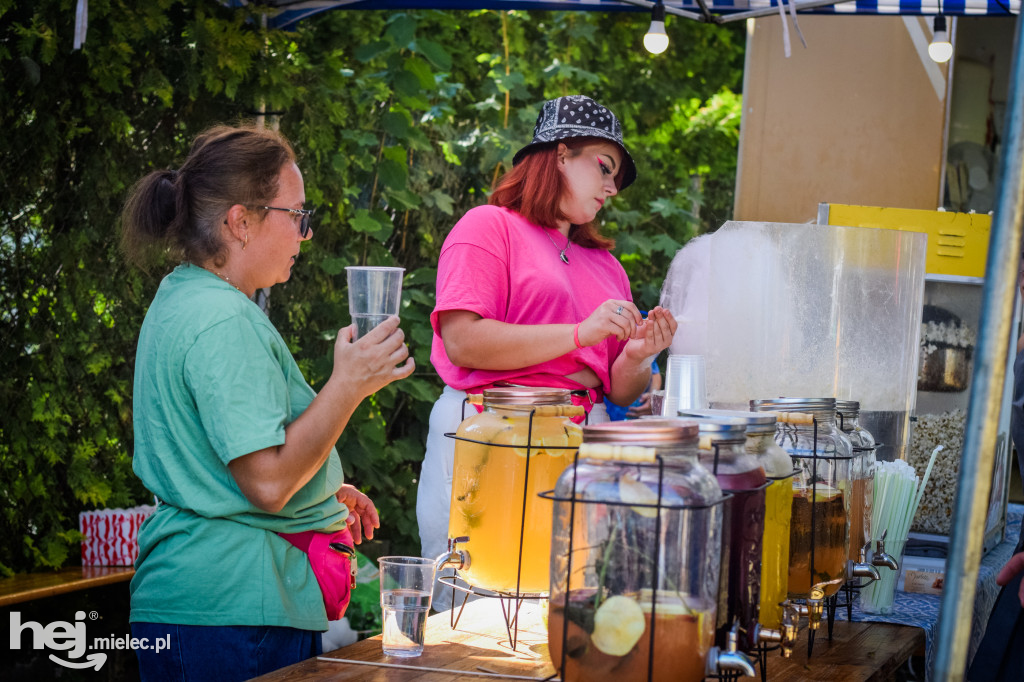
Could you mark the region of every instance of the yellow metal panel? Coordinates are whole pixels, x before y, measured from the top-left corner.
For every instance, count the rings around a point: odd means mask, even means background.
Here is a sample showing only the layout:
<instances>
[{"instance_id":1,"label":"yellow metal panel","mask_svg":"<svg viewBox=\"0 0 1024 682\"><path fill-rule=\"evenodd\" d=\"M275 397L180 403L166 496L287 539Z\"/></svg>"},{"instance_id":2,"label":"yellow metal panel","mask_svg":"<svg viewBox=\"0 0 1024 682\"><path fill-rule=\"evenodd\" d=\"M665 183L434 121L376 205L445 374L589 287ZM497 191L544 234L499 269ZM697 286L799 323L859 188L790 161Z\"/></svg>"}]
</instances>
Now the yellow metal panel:
<instances>
[{"instance_id":1,"label":"yellow metal panel","mask_svg":"<svg viewBox=\"0 0 1024 682\"><path fill-rule=\"evenodd\" d=\"M922 232L928 235L926 262L926 273L965 276L980 278L984 277L992 216L985 214L977 214L834 204L829 204L829 224L840 226L867 227Z\"/></svg>"}]
</instances>

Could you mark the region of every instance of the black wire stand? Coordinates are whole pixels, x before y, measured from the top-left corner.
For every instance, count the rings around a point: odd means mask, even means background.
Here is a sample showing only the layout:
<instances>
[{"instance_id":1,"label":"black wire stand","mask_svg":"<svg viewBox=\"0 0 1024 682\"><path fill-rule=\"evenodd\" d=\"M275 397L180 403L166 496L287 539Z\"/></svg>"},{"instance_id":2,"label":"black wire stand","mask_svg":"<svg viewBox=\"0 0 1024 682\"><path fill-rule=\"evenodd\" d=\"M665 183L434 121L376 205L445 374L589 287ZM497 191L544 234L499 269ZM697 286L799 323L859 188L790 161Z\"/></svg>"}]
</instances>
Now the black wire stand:
<instances>
[{"instance_id":1,"label":"black wire stand","mask_svg":"<svg viewBox=\"0 0 1024 682\"><path fill-rule=\"evenodd\" d=\"M752 488L734 489L730 489L722 488L722 493L732 498L765 490L771 485L771 480L766 480L764 483ZM714 453L713 460L712 472L717 478L720 458L720 443L714 441L711 445ZM733 541L731 534L731 520L727 519L723 521L723 527L728 527L730 531L730 537L723 536L723 547L727 544L725 540ZM749 638L743 640L748 645L741 647L742 650L749 651L756 647L751 645ZM727 512L730 516L735 512L730 505L726 505ZM741 628L741 632L748 637L752 634ZM728 582L726 582L726 592L729 598L733 595L729 595ZM728 570L730 567L723 562L723 571ZM763 551L763 519L761 538ZM796 475L795 469L789 476ZM723 642L718 642L721 647ZM716 637L720 634L721 633L716 633Z\"/></svg>"},{"instance_id":2,"label":"black wire stand","mask_svg":"<svg viewBox=\"0 0 1024 682\"><path fill-rule=\"evenodd\" d=\"M812 417L813 446L810 455L789 453L792 459L811 460L811 519L809 573L810 589L815 586L814 580L816 564L815 558L817 539L814 531L818 505L817 486L819 481L818 468L819 461L831 461L850 460L854 457L825 452L819 454L818 435L818 417ZM824 599L823 612L826 617L828 632L828 640L832 641L838 597L838 592ZM797 424L781 423L776 442L783 446L788 437L795 447L797 440ZM813 652L816 629L808 626L808 660ZM808 599L792 599L794 603L807 605Z\"/></svg>"},{"instance_id":3,"label":"black wire stand","mask_svg":"<svg viewBox=\"0 0 1024 682\"><path fill-rule=\"evenodd\" d=\"M856 578L850 577L844 583L840 591L846 601L840 604L837 600L836 608L846 608L848 622L852 620L852 613L854 601L859 597L859 593L861 589L869 585L873 580L869 579L863 582ZM875 451L884 444L876 443L873 447L853 446L853 459ZM845 416L842 411L837 411L837 419L839 423L839 429L845 433ZM873 476L870 483L873 485Z\"/></svg>"},{"instance_id":4,"label":"black wire stand","mask_svg":"<svg viewBox=\"0 0 1024 682\"><path fill-rule=\"evenodd\" d=\"M766 681L767 661L768 651L777 649L779 645L774 645L769 649L766 645L756 642L752 644L745 639L748 646L740 648L746 653L754 655L754 664L760 671L762 682ZM729 489L722 489L722 493L730 497L740 494L750 493L765 490L776 480L782 480L795 476L797 472L795 469L785 477L775 478L766 477L766 482L756 487L739 490ZM720 680L724 682L736 682L742 675L736 671L727 670L707 675L706 679ZM712 472L717 478L720 455L720 443L713 441L712 446L714 452ZM723 520L723 528L731 525L727 520ZM730 568L723 562L722 569L726 571ZM747 631L741 628L741 634L750 635ZM721 635L716 629L716 639ZM762 527L762 554L763 552L763 531ZM726 543L726 538L723 538L723 547ZM721 647L722 642L715 642Z\"/></svg>"},{"instance_id":5,"label":"black wire stand","mask_svg":"<svg viewBox=\"0 0 1024 682\"><path fill-rule=\"evenodd\" d=\"M500 409L521 413L528 418L527 439L525 445L487 442L464 437L451 432L445 433L445 437L489 447L512 448L526 451L525 464L516 571L516 589L512 591L496 591L472 585L458 576L457 569L455 575L438 577L437 581L452 588L452 607L450 611L450 624L453 629L457 626L469 597L495 598L500 600L503 615L511 649L515 652L518 640L518 618L521 605L528 600L547 600L548 594L522 591L522 566L527 504L530 498L530 464L534 450L578 450L578 446L538 446L533 444L533 429L537 408L503 404ZM468 536L453 539L456 544L471 540ZM462 421L465 421L467 398L462 404ZM456 596L460 592L463 596L456 613ZM465 585L459 584L460 579Z\"/></svg>"},{"instance_id":6,"label":"black wire stand","mask_svg":"<svg viewBox=\"0 0 1024 682\"><path fill-rule=\"evenodd\" d=\"M759 671L762 682L766 682L767 678L768 656L773 652L777 651L781 648L781 644L758 641L750 652L755 658L755 664ZM783 476L767 477L770 485L778 484L782 486L784 481L788 481L798 474L798 470L794 468L787 474ZM784 558L785 563L784 570L788 570L788 562L789 556ZM767 512L766 514L766 524L767 522Z\"/></svg>"},{"instance_id":7,"label":"black wire stand","mask_svg":"<svg viewBox=\"0 0 1024 682\"><path fill-rule=\"evenodd\" d=\"M554 502L565 502L570 504L564 604L565 615L562 622L562 641L560 661L558 667L558 675L565 680L566 661L568 650L568 638L570 595L570 581L572 574L573 543L576 536L575 529L576 505L593 505L616 506L655 509L655 537L660 539L661 531L662 510L688 510L709 509L724 503L730 496L724 495L714 502L706 505L683 504L679 505L665 503L662 498L665 464L661 455L655 455L656 464L629 463L631 467L658 466L658 490L656 503L623 502L618 500L598 500L577 498L577 480L579 456L577 451L572 464L572 485L570 497L558 497L553 490L539 493L539 496ZM654 674L657 594L660 576L661 542L654 542L654 549L652 579L651 616L648 657L647 682L652 682ZM739 679L735 677L730 682Z\"/></svg>"}]
</instances>

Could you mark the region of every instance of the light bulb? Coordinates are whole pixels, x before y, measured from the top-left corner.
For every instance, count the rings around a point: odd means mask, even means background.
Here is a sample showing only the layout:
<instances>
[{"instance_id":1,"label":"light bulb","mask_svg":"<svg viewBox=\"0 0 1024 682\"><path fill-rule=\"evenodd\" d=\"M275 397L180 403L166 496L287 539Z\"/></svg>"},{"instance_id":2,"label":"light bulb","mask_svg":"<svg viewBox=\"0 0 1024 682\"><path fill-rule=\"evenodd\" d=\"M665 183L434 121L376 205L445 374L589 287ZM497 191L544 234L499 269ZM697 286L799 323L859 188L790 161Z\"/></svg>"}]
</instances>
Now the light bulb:
<instances>
[{"instance_id":1,"label":"light bulb","mask_svg":"<svg viewBox=\"0 0 1024 682\"><path fill-rule=\"evenodd\" d=\"M655 54L661 54L666 50L669 44L669 39L667 35L663 21L652 21L647 33L645 35L643 41L644 45L648 52Z\"/></svg>"},{"instance_id":2,"label":"light bulb","mask_svg":"<svg viewBox=\"0 0 1024 682\"><path fill-rule=\"evenodd\" d=\"M935 18L934 23L934 33L933 38L928 48L928 52L931 59L938 63L944 63L949 61L953 54L953 48L947 34L945 17L940 15Z\"/></svg>"},{"instance_id":3,"label":"light bulb","mask_svg":"<svg viewBox=\"0 0 1024 682\"><path fill-rule=\"evenodd\" d=\"M644 45L648 52L655 54L661 54L667 49L669 42L664 23L665 15L665 9L663 3L659 2L652 7L652 20L649 28L643 39Z\"/></svg>"}]
</instances>

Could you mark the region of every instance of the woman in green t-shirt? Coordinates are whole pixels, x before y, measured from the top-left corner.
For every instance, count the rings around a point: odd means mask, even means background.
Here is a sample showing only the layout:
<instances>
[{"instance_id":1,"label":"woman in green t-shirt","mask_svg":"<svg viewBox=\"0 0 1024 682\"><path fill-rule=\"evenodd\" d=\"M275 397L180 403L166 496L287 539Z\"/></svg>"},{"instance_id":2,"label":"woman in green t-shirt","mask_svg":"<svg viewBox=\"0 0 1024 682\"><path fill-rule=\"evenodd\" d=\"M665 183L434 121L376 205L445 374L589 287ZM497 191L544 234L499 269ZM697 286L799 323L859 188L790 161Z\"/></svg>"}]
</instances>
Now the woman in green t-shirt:
<instances>
[{"instance_id":1,"label":"woman in green t-shirt","mask_svg":"<svg viewBox=\"0 0 1024 682\"><path fill-rule=\"evenodd\" d=\"M334 351L334 370L318 395L306 382L279 333L253 299L257 292L288 280L303 241L313 238L302 178L289 142L272 130L218 126L198 136L180 169L150 173L133 188L124 209L121 240L129 260L144 265L155 249L181 261L163 280L142 325L137 349L134 388L134 471L161 502L139 532L140 552L132 585L131 619L133 636L150 645L137 651L142 679L248 679L319 653L330 609L306 554L279 534L308 539L350 531L354 542L371 537L379 519L370 499L345 482L334 445L361 400L415 369L394 316L353 343L353 326L340 329Z\"/></svg>"}]
</instances>

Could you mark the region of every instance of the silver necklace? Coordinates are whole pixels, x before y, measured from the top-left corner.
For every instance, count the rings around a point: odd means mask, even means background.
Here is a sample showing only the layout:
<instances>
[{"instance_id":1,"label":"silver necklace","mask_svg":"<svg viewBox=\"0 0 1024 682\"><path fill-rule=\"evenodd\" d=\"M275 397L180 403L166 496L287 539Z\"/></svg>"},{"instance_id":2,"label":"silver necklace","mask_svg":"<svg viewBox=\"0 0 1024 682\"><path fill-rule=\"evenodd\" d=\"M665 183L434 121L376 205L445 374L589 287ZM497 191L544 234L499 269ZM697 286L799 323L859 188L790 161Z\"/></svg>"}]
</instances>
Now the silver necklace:
<instances>
[{"instance_id":1,"label":"silver necklace","mask_svg":"<svg viewBox=\"0 0 1024 682\"><path fill-rule=\"evenodd\" d=\"M562 262L568 265L569 263L567 252L571 245L571 241L567 236L567 243L565 248L560 249L559 256ZM559 248L550 233L545 232L549 239L557 250Z\"/></svg>"}]
</instances>

